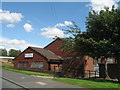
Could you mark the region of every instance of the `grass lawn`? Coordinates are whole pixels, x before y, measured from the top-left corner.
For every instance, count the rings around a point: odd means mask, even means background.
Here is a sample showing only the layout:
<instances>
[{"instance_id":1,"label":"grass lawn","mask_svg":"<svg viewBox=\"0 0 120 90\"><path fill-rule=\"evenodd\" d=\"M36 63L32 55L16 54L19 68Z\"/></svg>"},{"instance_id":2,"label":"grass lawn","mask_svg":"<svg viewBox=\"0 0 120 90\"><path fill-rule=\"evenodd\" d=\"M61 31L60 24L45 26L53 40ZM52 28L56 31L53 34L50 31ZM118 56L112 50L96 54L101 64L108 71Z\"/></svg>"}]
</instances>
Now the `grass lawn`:
<instances>
[{"instance_id":1,"label":"grass lawn","mask_svg":"<svg viewBox=\"0 0 120 90\"><path fill-rule=\"evenodd\" d=\"M7 67L13 67L13 63L11 62L0 62L0 66Z\"/></svg>"},{"instance_id":2,"label":"grass lawn","mask_svg":"<svg viewBox=\"0 0 120 90\"><path fill-rule=\"evenodd\" d=\"M2 68L2 69L11 71L24 74L29 75L33 75L46 76L54 76L50 74L41 73L29 71L18 70L14 69L6 68Z\"/></svg>"},{"instance_id":3,"label":"grass lawn","mask_svg":"<svg viewBox=\"0 0 120 90\"><path fill-rule=\"evenodd\" d=\"M90 80L77 79L65 78L54 78L56 79L51 79L53 80L62 82L70 84L79 86L89 88L93 88L93 90L99 90L97 89L102 90L99 88L108 88L106 89L110 88L108 89L113 88L112 90L114 90L116 88L118 90L117 87L118 89L118 83L116 83L105 81L100 81L94 80L96 81Z\"/></svg>"}]
</instances>

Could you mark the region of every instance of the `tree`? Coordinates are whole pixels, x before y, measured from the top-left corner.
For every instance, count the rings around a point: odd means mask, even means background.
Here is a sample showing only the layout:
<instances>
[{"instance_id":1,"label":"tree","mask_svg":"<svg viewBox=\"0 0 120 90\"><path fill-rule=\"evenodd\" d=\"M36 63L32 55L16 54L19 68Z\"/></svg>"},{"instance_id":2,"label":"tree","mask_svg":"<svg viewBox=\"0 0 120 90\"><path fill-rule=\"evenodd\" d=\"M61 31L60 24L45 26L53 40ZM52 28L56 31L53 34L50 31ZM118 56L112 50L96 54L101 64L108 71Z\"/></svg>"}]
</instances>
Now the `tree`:
<instances>
[{"instance_id":1,"label":"tree","mask_svg":"<svg viewBox=\"0 0 120 90\"><path fill-rule=\"evenodd\" d=\"M18 56L21 52L20 50L10 49L9 54L10 57L14 57Z\"/></svg>"},{"instance_id":2,"label":"tree","mask_svg":"<svg viewBox=\"0 0 120 90\"><path fill-rule=\"evenodd\" d=\"M63 41L64 45L62 48L61 46L62 52L66 53L64 52L74 52L75 51L76 52L75 46L76 46L75 42L75 38L77 35L81 35L81 31L79 26L73 21L72 20L73 28L72 26L68 26L68 29L66 30L63 29L63 30L65 33L66 34L70 34L69 37L65 38L62 38L62 43Z\"/></svg>"},{"instance_id":3,"label":"tree","mask_svg":"<svg viewBox=\"0 0 120 90\"><path fill-rule=\"evenodd\" d=\"M78 34L78 33L73 34L74 45L72 49L74 49L74 51L81 52L85 55L87 55L94 58L98 58L102 56L104 56L104 58L113 57L117 60L118 68L118 76L119 74L118 79L120 83L120 24L120 9L114 9L114 5L113 7L110 11L108 7L105 7L105 10L101 10L100 12L94 12L96 11L89 12L89 16L85 18L87 18L86 22L86 31ZM75 30L74 28L70 28L70 30L64 30L69 33L76 31Z\"/></svg>"},{"instance_id":4,"label":"tree","mask_svg":"<svg viewBox=\"0 0 120 90\"><path fill-rule=\"evenodd\" d=\"M7 56L7 51L4 47L4 49L0 49L0 56Z\"/></svg>"}]
</instances>

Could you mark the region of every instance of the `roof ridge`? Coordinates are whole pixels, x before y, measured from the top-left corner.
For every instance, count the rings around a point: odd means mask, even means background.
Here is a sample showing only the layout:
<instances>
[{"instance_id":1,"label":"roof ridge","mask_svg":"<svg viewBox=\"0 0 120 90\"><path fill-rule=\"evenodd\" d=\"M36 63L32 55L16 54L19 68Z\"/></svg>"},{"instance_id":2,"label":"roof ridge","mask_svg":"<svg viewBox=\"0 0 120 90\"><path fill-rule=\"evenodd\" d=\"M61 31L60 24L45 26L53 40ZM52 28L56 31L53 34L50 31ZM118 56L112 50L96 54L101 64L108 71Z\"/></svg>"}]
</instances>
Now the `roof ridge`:
<instances>
[{"instance_id":1,"label":"roof ridge","mask_svg":"<svg viewBox=\"0 0 120 90\"><path fill-rule=\"evenodd\" d=\"M61 59L64 59L62 57L49 50L48 49L49 52L55 55Z\"/></svg>"},{"instance_id":2,"label":"roof ridge","mask_svg":"<svg viewBox=\"0 0 120 90\"><path fill-rule=\"evenodd\" d=\"M35 48L41 48L39 47L30 46L28 47Z\"/></svg>"}]
</instances>

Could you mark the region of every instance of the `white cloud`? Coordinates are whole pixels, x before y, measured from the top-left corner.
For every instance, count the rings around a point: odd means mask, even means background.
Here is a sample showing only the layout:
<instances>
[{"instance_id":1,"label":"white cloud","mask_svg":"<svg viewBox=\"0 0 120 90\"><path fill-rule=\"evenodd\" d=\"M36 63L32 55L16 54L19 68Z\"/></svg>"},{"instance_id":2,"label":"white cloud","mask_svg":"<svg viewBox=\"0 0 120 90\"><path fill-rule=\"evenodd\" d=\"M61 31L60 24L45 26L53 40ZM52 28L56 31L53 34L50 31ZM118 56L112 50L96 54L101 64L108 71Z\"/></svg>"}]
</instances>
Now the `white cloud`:
<instances>
[{"instance_id":1,"label":"white cloud","mask_svg":"<svg viewBox=\"0 0 120 90\"><path fill-rule=\"evenodd\" d=\"M1 42L0 48L6 48L8 50L12 49L23 50L27 48L29 46L34 46L38 47L39 46L35 45L29 43L24 40L19 40L15 39L11 40L6 38L0 38L0 44Z\"/></svg>"},{"instance_id":2,"label":"white cloud","mask_svg":"<svg viewBox=\"0 0 120 90\"><path fill-rule=\"evenodd\" d=\"M65 36L63 31L56 27L68 26L69 25L73 25L73 23L69 21L64 21L64 23L59 23L52 27L43 28L40 30L44 32L39 33L42 35L46 37L47 38L54 38L56 36L61 38L66 37L68 37L68 35Z\"/></svg>"},{"instance_id":3,"label":"white cloud","mask_svg":"<svg viewBox=\"0 0 120 90\"><path fill-rule=\"evenodd\" d=\"M7 27L10 28L14 28L16 26L13 24L8 24Z\"/></svg>"},{"instance_id":4,"label":"white cloud","mask_svg":"<svg viewBox=\"0 0 120 90\"><path fill-rule=\"evenodd\" d=\"M9 11L7 11L0 9L0 22L5 23L15 23L21 21L21 20L23 17L24 16L20 13L12 13Z\"/></svg>"},{"instance_id":5,"label":"white cloud","mask_svg":"<svg viewBox=\"0 0 120 90\"><path fill-rule=\"evenodd\" d=\"M110 8L111 9L114 4L117 9L117 5L115 1L116 0L90 0L91 4L89 6L94 10L99 12L100 10L104 10L104 6L105 8L106 6Z\"/></svg>"},{"instance_id":6,"label":"white cloud","mask_svg":"<svg viewBox=\"0 0 120 90\"><path fill-rule=\"evenodd\" d=\"M66 21L64 21L64 24L67 25L72 25L72 22Z\"/></svg>"},{"instance_id":7,"label":"white cloud","mask_svg":"<svg viewBox=\"0 0 120 90\"><path fill-rule=\"evenodd\" d=\"M55 27L47 27L49 28L44 28L40 29L44 32L41 32L41 36L42 35L48 38L54 38L56 36L63 38L64 36L64 32L61 30Z\"/></svg>"},{"instance_id":8,"label":"white cloud","mask_svg":"<svg viewBox=\"0 0 120 90\"><path fill-rule=\"evenodd\" d=\"M62 23L59 23L54 26L65 26L72 25L72 22L68 21L64 21L63 25Z\"/></svg>"},{"instance_id":9,"label":"white cloud","mask_svg":"<svg viewBox=\"0 0 120 90\"><path fill-rule=\"evenodd\" d=\"M60 23L58 24L55 25L57 26L66 26L64 24Z\"/></svg>"},{"instance_id":10,"label":"white cloud","mask_svg":"<svg viewBox=\"0 0 120 90\"><path fill-rule=\"evenodd\" d=\"M23 25L25 26L23 26L26 31L27 32L31 32L33 30L32 25L31 25L27 23L25 24Z\"/></svg>"}]
</instances>

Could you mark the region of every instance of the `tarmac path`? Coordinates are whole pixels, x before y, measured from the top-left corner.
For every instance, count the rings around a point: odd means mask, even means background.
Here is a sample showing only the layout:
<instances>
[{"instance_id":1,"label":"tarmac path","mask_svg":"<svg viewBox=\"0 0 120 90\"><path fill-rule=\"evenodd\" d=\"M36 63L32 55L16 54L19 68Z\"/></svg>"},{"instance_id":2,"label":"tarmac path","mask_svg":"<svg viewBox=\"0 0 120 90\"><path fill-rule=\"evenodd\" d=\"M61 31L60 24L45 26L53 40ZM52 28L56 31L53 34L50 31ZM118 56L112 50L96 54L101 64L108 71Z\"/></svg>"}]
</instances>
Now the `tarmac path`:
<instances>
[{"instance_id":1,"label":"tarmac path","mask_svg":"<svg viewBox=\"0 0 120 90\"><path fill-rule=\"evenodd\" d=\"M2 70L2 78L3 78L9 81L19 85L25 88L80 88L84 89L82 87L71 85L60 82L53 81L53 80L40 77L30 76L32 75L27 75L23 74L10 71L6 70ZM5 86L4 83L6 81L3 81L3 86Z\"/></svg>"},{"instance_id":2,"label":"tarmac path","mask_svg":"<svg viewBox=\"0 0 120 90\"><path fill-rule=\"evenodd\" d=\"M23 88L15 84L4 79L2 79L2 88Z\"/></svg>"}]
</instances>

